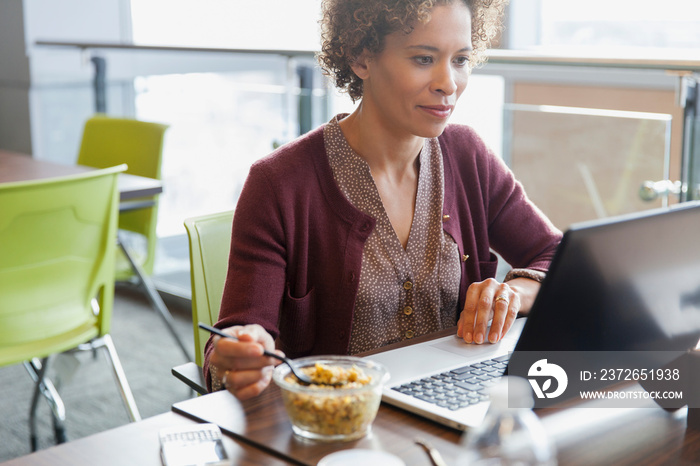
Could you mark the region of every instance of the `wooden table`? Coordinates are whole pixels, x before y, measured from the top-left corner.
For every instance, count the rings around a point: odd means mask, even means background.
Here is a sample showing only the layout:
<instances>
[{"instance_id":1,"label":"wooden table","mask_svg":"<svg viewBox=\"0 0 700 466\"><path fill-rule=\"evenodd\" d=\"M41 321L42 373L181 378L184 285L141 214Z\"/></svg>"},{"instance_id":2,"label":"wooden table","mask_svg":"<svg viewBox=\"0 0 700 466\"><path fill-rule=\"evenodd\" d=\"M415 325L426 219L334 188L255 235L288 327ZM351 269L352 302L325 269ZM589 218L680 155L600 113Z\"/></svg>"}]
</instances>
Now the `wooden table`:
<instances>
[{"instance_id":1,"label":"wooden table","mask_svg":"<svg viewBox=\"0 0 700 466\"><path fill-rule=\"evenodd\" d=\"M407 466L430 466L428 456L413 441L418 438L424 439L438 449L448 465L454 465L461 450L462 433L391 406L381 405L370 436L352 442L327 444L307 441L294 437L277 386L270 386L261 396L241 403L226 391L218 392L177 403L173 407L173 412L38 452L9 462L7 466L52 464L77 466L99 464L137 464L147 466L159 466L157 431L162 427L202 421L219 424L225 434L227 451L235 458L233 464L282 464L315 465L324 456L336 451L353 448L366 448L388 451L402 458ZM604 400L536 411L557 447L559 465L700 465L700 431L686 428L686 410L669 413L657 407L650 401L646 408L606 408ZM437 337L449 331L443 331L430 336ZM420 341L429 337L421 337L414 340ZM104 462L101 455L108 457Z\"/></svg>"},{"instance_id":2,"label":"wooden table","mask_svg":"<svg viewBox=\"0 0 700 466\"><path fill-rule=\"evenodd\" d=\"M45 449L2 463L3 466L78 466L82 465L101 466L151 465L162 466L158 434L161 428L194 425L196 422L171 412L155 416L136 423L129 424L97 434ZM265 465L276 466L289 464L244 443L238 442L224 435L224 445L233 465L250 466Z\"/></svg>"},{"instance_id":3,"label":"wooden table","mask_svg":"<svg viewBox=\"0 0 700 466\"><path fill-rule=\"evenodd\" d=\"M420 436L438 449L449 466L453 465L460 450L461 433L392 407L382 405L370 437L345 444L315 444L294 438L280 402L278 389L272 388L253 401L240 404L228 393L220 392L177 404L176 410L186 409L205 417L218 418L223 425L235 428L240 433L224 436L226 449L234 465L251 465L316 464L321 457L338 450L352 448L369 448L389 451L403 458L407 466L430 466L427 456L413 441ZM549 433L557 441L559 465L696 465L700 463L700 431L685 431L685 412L670 414L655 408L630 410L614 413L593 407L558 411L539 412ZM171 412L36 452L1 464L5 466L92 466L98 464L102 466L136 464L146 466L160 466L158 431L165 427L193 425L195 421ZM566 432L556 432L563 425Z\"/></svg>"},{"instance_id":4,"label":"wooden table","mask_svg":"<svg viewBox=\"0 0 700 466\"><path fill-rule=\"evenodd\" d=\"M429 466L427 454L413 442L418 438L424 439L440 451L448 465L454 465L461 450L462 432L441 425L395 407L382 404L369 437L347 443L326 444L309 442L295 437L283 406L279 389L272 385L261 396L241 403L227 392L218 392L175 404L173 410L192 419L216 423L231 436L294 464L314 465L324 456L335 451L352 448L364 448L384 450L401 457L407 466ZM557 447L559 465L700 465L700 430L686 429L686 409L668 413L649 400L643 409L617 408L608 401L573 403L561 407L536 411ZM414 343L454 333L455 328L412 339ZM382 351L406 345L402 342L384 347Z\"/></svg>"},{"instance_id":5,"label":"wooden table","mask_svg":"<svg viewBox=\"0 0 700 466\"><path fill-rule=\"evenodd\" d=\"M72 175L94 170L95 168L77 165L66 165L35 159L28 155L8 151L0 150L0 183L35 180ZM118 188L120 195L120 201L124 202L143 197L148 197L162 193L163 187L159 180L122 173L118 177Z\"/></svg>"},{"instance_id":6,"label":"wooden table","mask_svg":"<svg viewBox=\"0 0 700 466\"><path fill-rule=\"evenodd\" d=\"M175 404L174 411L195 419L217 423L231 436L294 464L315 465L324 456L335 451L351 448L366 448L388 451L402 458L407 466L429 466L427 456L413 441L418 438L424 439L438 449L449 466L455 464L461 449L462 433L397 408L382 404L369 437L343 444L314 443L298 439L293 434L277 387L270 387L258 398L240 403L227 392L219 392ZM575 408L538 410L537 413L557 447L559 465L695 465L700 464L700 431L686 429L686 410L668 413L650 403L648 408L602 408L600 403L590 402Z\"/></svg>"}]
</instances>

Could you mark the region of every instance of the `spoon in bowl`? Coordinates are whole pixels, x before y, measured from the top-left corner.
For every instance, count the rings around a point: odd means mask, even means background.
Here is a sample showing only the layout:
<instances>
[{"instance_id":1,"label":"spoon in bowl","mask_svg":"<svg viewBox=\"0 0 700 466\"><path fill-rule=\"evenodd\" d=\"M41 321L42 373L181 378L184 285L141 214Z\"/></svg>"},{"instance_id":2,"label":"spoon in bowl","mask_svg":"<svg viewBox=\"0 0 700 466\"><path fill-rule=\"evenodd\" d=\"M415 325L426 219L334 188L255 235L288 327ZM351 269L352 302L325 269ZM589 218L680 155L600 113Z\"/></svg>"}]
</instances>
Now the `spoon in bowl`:
<instances>
[{"instance_id":1,"label":"spoon in bowl","mask_svg":"<svg viewBox=\"0 0 700 466\"><path fill-rule=\"evenodd\" d=\"M322 383L314 381L312 378L298 370L292 360L288 358L266 350L263 350L263 355L274 358L279 360L286 364L290 369L292 373L303 385L322 384ZM198 327L202 329L214 334L237 341L240 341L235 337L225 333L218 329L205 324L199 321ZM323 385L329 385L328 383Z\"/></svg>"}]
</instances>

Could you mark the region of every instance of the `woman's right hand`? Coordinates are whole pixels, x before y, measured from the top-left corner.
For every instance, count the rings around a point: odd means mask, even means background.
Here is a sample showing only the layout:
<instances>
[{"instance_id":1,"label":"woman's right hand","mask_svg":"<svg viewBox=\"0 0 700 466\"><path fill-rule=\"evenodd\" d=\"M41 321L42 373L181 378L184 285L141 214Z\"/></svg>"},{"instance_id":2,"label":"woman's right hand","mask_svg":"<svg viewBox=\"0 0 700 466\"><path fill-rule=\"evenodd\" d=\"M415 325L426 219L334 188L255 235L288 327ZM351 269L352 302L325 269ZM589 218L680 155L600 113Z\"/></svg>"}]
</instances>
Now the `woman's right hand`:
<instances>
[{"instance_id":1,"label":"woman's right hand","mask_svg":"<svg viewBox=\"0 0 700 466\"><path fill-rule=\"evenodd\" d=\"M283 355L281 351L275 349L274 341L271 335L260 325L254 324L244 326L235 326L223 329L223 332L236 337L238 341L231 339L214 336L213 343L214 349L210 358L210 365L216 366L216 375L221 378L223 386L241 401L259 395L270 383L274 367L280 360L263 355L263 349Z\"/></svg>"}]
</instances>

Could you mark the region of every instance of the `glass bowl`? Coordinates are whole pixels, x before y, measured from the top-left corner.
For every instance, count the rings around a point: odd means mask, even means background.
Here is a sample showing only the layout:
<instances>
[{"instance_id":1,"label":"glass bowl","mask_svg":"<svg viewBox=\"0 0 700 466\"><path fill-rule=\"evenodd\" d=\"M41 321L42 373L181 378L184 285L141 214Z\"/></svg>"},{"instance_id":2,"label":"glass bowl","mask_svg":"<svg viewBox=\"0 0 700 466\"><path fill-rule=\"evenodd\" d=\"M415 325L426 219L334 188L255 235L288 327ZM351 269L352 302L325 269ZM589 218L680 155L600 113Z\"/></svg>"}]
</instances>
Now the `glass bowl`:
<instances>
[{"instance_id":1,"label":"glass bowl","mask_svg":"<svg viewBox=\"0 0 700 466\"><path fill-rule=\"evenodd\" d=\"M324 385L301 385L285 363L278 365L273 372L273 380L280 387L283 401L295 434L301 437L314 440L330 442L355 440L368 434L379 407L381 399L382 388L389 376L385 367L372 361L350 356L312 356L293 360L296 367L308 372L316 370L319 363L323 373L329 374L324 369L336 370L342 374L356 372L368 376L369 380L361 380L340 386Z\"/></svg>"}]
</instances>

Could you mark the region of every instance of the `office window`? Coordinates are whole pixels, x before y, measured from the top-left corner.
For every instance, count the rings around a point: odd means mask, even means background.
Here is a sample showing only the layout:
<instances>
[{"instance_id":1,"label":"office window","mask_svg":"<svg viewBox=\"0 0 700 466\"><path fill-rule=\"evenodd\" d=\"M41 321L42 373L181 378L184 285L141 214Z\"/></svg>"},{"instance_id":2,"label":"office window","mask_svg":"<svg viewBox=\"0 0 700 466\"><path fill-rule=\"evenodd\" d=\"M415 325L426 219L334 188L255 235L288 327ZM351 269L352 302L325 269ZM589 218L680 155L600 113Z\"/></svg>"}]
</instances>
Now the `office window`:
<instances>
[{"instance_id":1,"label":"office window","mask_svg":"<svg viewBox=\"0 0 700 466\"><path fill-rule=\"evenodd\" d=\"M134 82L136 117L170 124L164 151L163 173L165 192L161 199L158 229L159 237L184 235L183 218L234 208L250 165L273 150L274 146L289 141L299 134L298 96L300 91L296 67L302 64L316 69L315 61L310 57L289 59L279 55L218 54L215 69L207 62L196 62L196 54L182 52L162 59L163 74L137 77ZM182 0L132 0L133 36L136 44L247 49L288 49L314 51L319 47L318 20L321 0L261 0L255 3L230 0L206 0L194 3ZM502 79L475 75L453 121L475 125L500 156L501 103L503 98ZM347 95L332 90L328 98L325 80L317 69L313 77L313 127L326 121L333 114L352 111L354 107ZM181 73L172 73L173 59Z\"/></svg>"},{"instance_id":2,"label":"office window","mask_svg":"<svg viewBox=\"0 0 700 466\"><path fill-rule=\"evenodd\" d=\"M298 133L298 119L295 98L299 91L296 69L305 60L269 54L217 54L182 52L162 60L162 71L156 68L157 75L138 77L135 81L135 110L137 117L171 124L164 152L163 174L166 190L162 198L158 229L160 237L183 234L182 218L233 208L249 168L254 161L272 151L274 146L293 139ZM259 0L254 2L235 0L131 0L132 32L135 44L254 50L305 50L310 52L318 48L318 20L320 5L319 0Z\"/></svg>"},{"instance_id":3,"label":"office window","mask_svg":"<svg viewBox=\"0 0 700 466\"><path fill-rule=\"evenodd\" d=\"M569 0L512 0L508 26L509 48L520 49L544 49L548 51L566 50L566 54L577 53L604 55L628 55L651 54L661 52L683 54L700 52L700 9L696 0L667 0L663 2L644 0L588 0L584 2Z\"/></svg>"},{"instance_id":4,"label":"office window","mask_svg":"<svg viewBox=\"0 0 700 466\"><path fill-rule=\"evenodd\" d=\"M320 0L257 0L253 1L231 0L131 0L133 35L134 43L207 47L269 49L314 50L319 42L317 21L320 14Z\"/></svg>"},{"instance_id":5,"label":"office window","mask_svg":"<svg viewBox=\"0 0 700 466\"><path fill-rule=\"evenodd\" d=\"M163 52L150 55L137 55L147 73L134 79L134 109L136 117L170 124L165 143L163 165L164 193L161 197L158 227L159 247L154 278L159 289L187 297L189 284L187 246L183 219L234 208L251 164L269 153L278 145L293 140L301 130L300 103L302 95L311 95L311 117L306 126L318 126L344 102L342 97L326 99L323 79L318 71L312 73L312 91L300 87L300 70L314 67L313 52L319 48L319 0L258 0L254 2L235 0L131 0L132 33L135 44L264 51L260 53ZM274 50L306 51L302 56L288 57L283 54L265 53Z\"/></svg>"}]
</instances>

